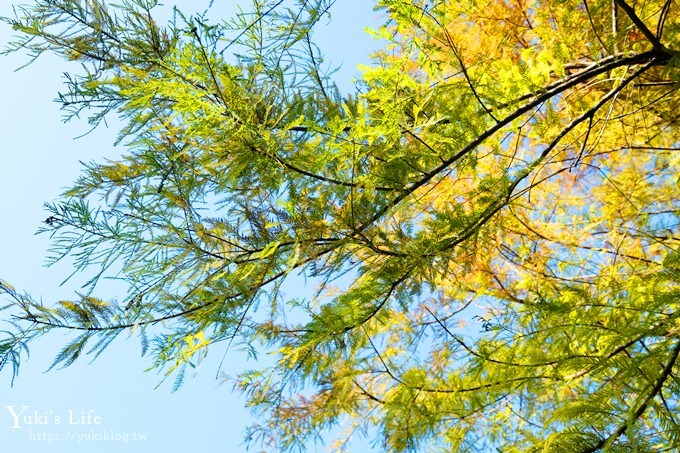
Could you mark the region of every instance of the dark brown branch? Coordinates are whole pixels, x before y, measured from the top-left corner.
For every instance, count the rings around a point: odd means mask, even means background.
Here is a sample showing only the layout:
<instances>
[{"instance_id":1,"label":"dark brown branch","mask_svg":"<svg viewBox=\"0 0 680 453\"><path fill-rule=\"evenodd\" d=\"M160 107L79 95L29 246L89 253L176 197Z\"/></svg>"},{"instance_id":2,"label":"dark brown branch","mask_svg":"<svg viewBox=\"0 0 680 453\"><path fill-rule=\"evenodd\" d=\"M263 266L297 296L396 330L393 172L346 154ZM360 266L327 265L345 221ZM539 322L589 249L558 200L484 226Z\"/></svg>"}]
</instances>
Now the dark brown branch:
<instances>
[{"instance_id":1,"label":"dark brown branch","mask_svg":"<svg viewBox=\"0 0 680 453\"><path fill-rule=\"evenodd\" d=\"M422 10L423 16L426 15L440 27L444 31L444 35L446 39L446 45L450 48L460 67L463 76L467 84L475 99L486 113L497 123L499 123L499 119L494 115L491 109L487 107L479 95L475 87L475 85L472 81L458 49L446 27L430 12L423 8Z\"/></svg>"},{"instance_id":2,"label":"dark brown branch","mask_svg":"<svg viewBox=\"0 0 680 453\"><path fill-rule=\"evenodd\" d=\"M630 419L620 425L609 437L601 439L596 445L582 449L582 453L593 453L611 444L628 430L635 421L644 413L651 402L661 391L666 381L671 374L674 366L680 354L680 341L678 341L672 350L670 358L649 394L632 415Z\"/></svg>"},{"instance_id":3,"label":"dark brown branch","mask_svg":"<svg viewBox=\"0 0 680 453\"><path fill-rule=\"evenodd\" d=\"M672 0L666 0L662 8L657 26L656 38L660 40L662 36L663 32L664 25L671 7Z\"/></svg>"},{"instance_id":4,"label":"dark brown branch","mask_svg":"<svg viewBox=\"0 0 680 453\"><path fill-rule=\"evenodd\" d=\"M644 34L647 39L652 45L655 50L660 51L664 51L664 47L657 37L649 29L639 17L636 13L634 9L624 0L614 0L615 4L623 9L623 10L640 31Z\"/></svg>"},{"instance_id":5,"label":"dark brown branch","mask_svg":"<svg viewBox=\"0 0 680 453\"><path fill-rule=\"evenodd\" d=\"M274 160L279 164L287 169L304 176L326 183L338 185L346 187L363 189L365 186L349 182L339 180L310 172L304 169L292 164L275 153L269 153L262 150L252 143L246 140L244 140L246 144L253 152ZM393 192L397 191L397 189L389 187L379 186L374 190ZM299 130L299 128L295 127L289 130ZM307 127L303 129L307 132Z\"/></svg>"},{"instance_id":6,"label":"dark brown branch","mask_svg":"<svg viewBox=\"0 0 680 453\"><path fill-rule=\"evenodd\" d=\"M584 9L588 17L589 22L592 30L597 40L601 47L604 52L609 53L607 48L599 34L593 20L590 10L588 6L587 0L583 0Z\"/></svg>"},{"instance_id":7,"label":"dark brown branch","mask_svg":"<svg viewBox=\"0 0 680 453\"><path fill-rule=\"evenodd\" d=\"M361 393L370 399L380 404L385 404L385 401L382 400L374 395L370 393L355 379L351 381L360 389Z\"/></svg>"},{"instance_id":8,"label":"dark brown branch","mask_svg":"<svg viewBox=\"0 0 680 453\"><path fill-rule=\"evenodd\" d=\"M280 0L271 6L268 10L261 14L248 25L242 29L240 33L233 39L219 52L221 55L233 45L239 42L240 38L250 31L254 27L264 18L273 12L276 8L282 4L286 0Z\"/></svg>"}]
</instances>

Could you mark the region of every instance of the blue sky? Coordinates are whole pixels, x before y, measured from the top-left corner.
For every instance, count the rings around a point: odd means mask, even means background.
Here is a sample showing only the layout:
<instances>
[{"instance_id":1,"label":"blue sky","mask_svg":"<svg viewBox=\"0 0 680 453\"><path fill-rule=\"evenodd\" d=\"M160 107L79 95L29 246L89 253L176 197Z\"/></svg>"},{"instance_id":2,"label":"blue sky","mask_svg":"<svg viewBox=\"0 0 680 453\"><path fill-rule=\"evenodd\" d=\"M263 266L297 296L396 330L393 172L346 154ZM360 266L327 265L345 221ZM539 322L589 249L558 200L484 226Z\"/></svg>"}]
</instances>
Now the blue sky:
<instances>
[{"instance_id":1,"label":"blue sky","mask_svg":"<svg viewBox=\"0 0 680 453\"><path fill-rule=\"evenodd\" d=\"M150 364L147 358L141 358L138 339L121 336L94 363L85 357L67 369L45 372L66 339L60 334L54 334L33 344L29 360L23 363L14 385L10 387L10 369L0 372L0 443L4 452L26 451L41 453L189 451L245 451L242 441L244 429L252 419L244 408L244 400L215 378L224 352L215 348L195 377L189 377L178 393L171 393L171 380L154 391L161 377L153 372L143 372ZM20 72L13 71L27 61L24 55L14 54L0 59L0 120L2 169L0 183L0 278L46 303L71 298L86 278L75 278L64 286L59 285L70 272L67 262L45 269L44 261L49 244L48 237L33 235L46 216L42 204L51 201L76 178L80 170L79 162L116 157L123 150L112 146L117 129L115 120L82 138L74 139L89 129L85 120L63 124L59 105L53 102L69 66L48 54ZM337 75L344 90L350 89L350 78L358 76L357 64L367 62L367 55L375 45L362 31L367 26L378 26L378 14L370 10L372 3L365 0L338 0L333 8L334 16L331 23L318 37L318 43L334 63L342 63L342 69ZM231 351L221 371L233 374L246 367L252 367L238 351ZM116 284L107 283L97 295L116 297ZM13 32L3 24L0 28L0 45L5 45ZM0 5L0 16L12 16L12 2L3 1ZM213 5L211 16L214 20L224 16L226 8ZM209 1L185 2L197 11L204 11Z\"/></svg>"}]
</instances>

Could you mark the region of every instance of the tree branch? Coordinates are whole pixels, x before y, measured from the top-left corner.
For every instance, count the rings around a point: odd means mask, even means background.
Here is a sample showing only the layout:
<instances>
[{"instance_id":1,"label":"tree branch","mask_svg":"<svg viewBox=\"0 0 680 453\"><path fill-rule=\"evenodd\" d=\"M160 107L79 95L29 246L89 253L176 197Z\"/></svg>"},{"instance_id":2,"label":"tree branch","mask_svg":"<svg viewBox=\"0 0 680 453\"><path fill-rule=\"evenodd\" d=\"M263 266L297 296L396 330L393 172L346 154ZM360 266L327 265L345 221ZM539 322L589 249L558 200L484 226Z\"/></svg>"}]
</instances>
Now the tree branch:
<instances>
[{"instance_id":1,"label":"tree branch","mask_svg":"<svg viewBox=\"0 0 680 453\"><path fill-rule=\"evenodd\" d=\"M649 29L639 17L636 13L634 9L624 0L613 0L619 7L621 7L638 29L642 32L652 45L655 50L664 52L665 48L656 35L649 30Z\"/></svg>"},{"instance_id":2,"label":"tree branch","mask_svg":"<svg viewBox=\"0 0 680 453\"><path fill-rule=\"evenodd\" d=\"M614 441L626 432L629 428L645 411L651 402L661 391L665 382L670 375L680 353L680 341L678 341L672 350L670 359L662 371L654 386L649 394L642 403L627 421L619 426L609 437L601 439L595 446L585 448L582 453L593 453L607 446L611 446Z\"/></svg>"}]
</instances>

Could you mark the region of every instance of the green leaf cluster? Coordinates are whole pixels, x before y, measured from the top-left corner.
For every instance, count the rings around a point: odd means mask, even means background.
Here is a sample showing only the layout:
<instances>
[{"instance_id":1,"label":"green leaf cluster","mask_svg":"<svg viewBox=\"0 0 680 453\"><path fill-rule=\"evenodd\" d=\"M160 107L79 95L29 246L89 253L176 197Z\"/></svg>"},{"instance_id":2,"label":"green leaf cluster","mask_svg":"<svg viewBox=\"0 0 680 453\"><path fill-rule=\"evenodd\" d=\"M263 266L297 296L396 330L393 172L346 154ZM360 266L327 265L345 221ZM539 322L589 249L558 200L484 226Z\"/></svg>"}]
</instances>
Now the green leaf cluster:
<instances>
[{"instance_id":1,"label":"green leaf cluster","mask_svg":"<svg viewBox=\"0 0 680 453\"><path fill-rule=\"evenodd\" d=\"M232 379L262 423L247 432L248 440L298 451L342 424L335 448L341 452L355 433L372 432L385 451L655 451L678 448L680 322L678 316L680 281L678 170L678 7L674 2L658 0L632 5L623 0L377 1L385 26L372 32L384 46L365 67L352 95L339 92L313 33L338 4L331 1L258 1L232 19L217 22L207 14L188 16L176 9L169 24L156 22L153 1L39 0L6 19L19 36L6 50L27 52L32 59L47 51L78 64L68 75L60 101L69 118L86 112L93 127L112 114L124 122L117 140L124 150L119 158L84 164L82 174L49 210L41 232L52 236L51 263L69 257L76 273L92 273L83 296L47 306L0 283L9 325L0 344L0 367L11 364L15 375L28 343L56 329L75 332L52 366L69 366L86 352L97 356L121 331L137 334L154 367L175 378L174 391L211 349L240 347L255 357L266 350L273 358L271 366L244 372ZM99 279L114 274L128 289L119 301L92 297Z\"/></svg>"}]
</instances>

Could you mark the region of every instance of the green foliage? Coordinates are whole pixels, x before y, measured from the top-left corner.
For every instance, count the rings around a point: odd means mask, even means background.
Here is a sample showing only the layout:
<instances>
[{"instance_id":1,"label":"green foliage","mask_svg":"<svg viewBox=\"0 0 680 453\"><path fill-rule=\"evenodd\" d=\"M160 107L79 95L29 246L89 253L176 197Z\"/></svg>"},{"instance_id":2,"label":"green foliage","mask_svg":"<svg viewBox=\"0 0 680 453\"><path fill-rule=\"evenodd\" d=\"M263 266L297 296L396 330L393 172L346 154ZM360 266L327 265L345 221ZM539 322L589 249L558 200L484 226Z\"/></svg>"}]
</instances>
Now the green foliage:
<instances>
[{"instance_id":1,"label":"green foliage","mask_svg":"<svg viewBox=\"0 0 680 453\"><path fill-rule=\"evenodd\" d=\"M161 27L154 18L154 1L39 0L5 20L19 35L6 51L23 51L33 58L49 51L77 64L58 99L70 118L86 112L94 128L109 114L124 120L117 140L126 149L118 159L84 164L82 175L49 210L42 232L53 238L50 263L69 257L76 273L93 272L85 295L44 306L1 282L8 325L0 344L0 368L11 364L15 376L29 343L56 329L75 332L51 366L68 366L84 354L98 355L121 331L139 334L143 352L179 389L187 370L197 366L211 349L232 346L276 357L271 367L242 372L233 382L262 422L248 431L248 440L299 451L340 423L344 429L334 447L341 451L355 432L374 432L385 451L654 451L679 448L680 273L678 171L678 7L669 0L630 5L623 0L557 0L408 2L383 0L376 3L385 25L372 33L385 45L366 66L353 94L340 94L313 40L315 26L337 7L330 1L257 1L230 21L216 22L204 15L187 16L175 9L173 21ZM100 278L115 272L128 286L120 302L91 297ZM290 296L290 287L303 280L315 290Z\"/></svg>"}]
</instances>

